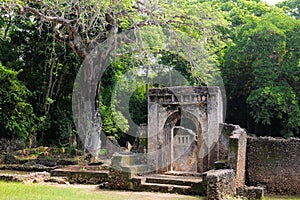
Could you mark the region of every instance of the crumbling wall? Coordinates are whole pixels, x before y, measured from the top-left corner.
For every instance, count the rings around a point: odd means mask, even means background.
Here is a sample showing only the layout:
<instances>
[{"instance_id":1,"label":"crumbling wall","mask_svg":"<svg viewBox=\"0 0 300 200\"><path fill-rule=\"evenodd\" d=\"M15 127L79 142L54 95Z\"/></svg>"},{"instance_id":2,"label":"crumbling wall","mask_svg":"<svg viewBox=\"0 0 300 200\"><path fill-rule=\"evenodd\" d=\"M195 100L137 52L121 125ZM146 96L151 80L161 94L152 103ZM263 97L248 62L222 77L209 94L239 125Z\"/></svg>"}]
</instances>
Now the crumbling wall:
<instances>
[{"instance_id":1,"label":"crumbling wall","mask_svg":"<svg viewBox=\"0 0 300 200\"><path fill-rule=\"evenodd\" d=\"M114 155L113 154L117 152L118 153L123 152L126 150L120 146L117 141L113 136L108 136L106 139L106 157L110 158Z\"/></svg>"},{"instance_id":2,"label":"crumbling wall","mask_svg":"<svg viewBox=\"0 0 300 200\"><path fill-rule=\"evenodd\" d=\"M246 131L238 126L235 126L235 128L230 137L229 142L229 151L228 160L230 168L234 169L236 172L236 187L240 187L244 185L245 183L245 178L246 158L247 134Z\"/></svg>"},{"instance_id":3,"label":"crumbling wall","mask_svg":"<svg viewBox=\"0 0 300 200\"><path fill-rule=\"evenodd\" d=\"M226 196L230 195L234 195L236 190L235 185L235 174L234 170L230 169L223 169L221 170L213 170L206 172L206 176L204 176L204 181L206 182L207 186L207 199L210 200L223 200Z\"/></svg>"},{"instance_id":4,"label":"crumbling wall","mask_svg":"<svg viewBox=\"0 0 300 200\"><path fill-rule=\"evenodd\" d=\"M220 148L218 149L219 157L218 155L219 160L218 164L222 164L224 161L224 166L235 170L236 176L236 187L240 187L244 185L245 183L245 178L246 156L247 134L244 128L243 130L239 125L226 124L222 124L221 127L222 132L221 133L218 146ZM229 166L227 166L226 162L228 162Z\"/></svg>"},{"instance_id":5,"label":"crumbling wall","mask_svg":"<svg viewBox=\"0 0 300 200\"><path fill-rule=\"evenodd\" d=\"M237 188L237 194L240 198L241 197L252 200L258 199L262 199L264 196L264 188L260 187L248 186L245 186Z\"/></svg>"},{"instance_id":6,"label":"crumbling wall","mask_svg":"<svg viewBox=\"0 0 300 200\"><path fill-rule=\"evenodd\" d=\"M246 172L248 185L263 186L266 188L267 193L286 194L300 194L300 139L293 138L289 139L277 139L269 137L249 137L247 143L247 168Z\"/></svg>"}]
</instances>

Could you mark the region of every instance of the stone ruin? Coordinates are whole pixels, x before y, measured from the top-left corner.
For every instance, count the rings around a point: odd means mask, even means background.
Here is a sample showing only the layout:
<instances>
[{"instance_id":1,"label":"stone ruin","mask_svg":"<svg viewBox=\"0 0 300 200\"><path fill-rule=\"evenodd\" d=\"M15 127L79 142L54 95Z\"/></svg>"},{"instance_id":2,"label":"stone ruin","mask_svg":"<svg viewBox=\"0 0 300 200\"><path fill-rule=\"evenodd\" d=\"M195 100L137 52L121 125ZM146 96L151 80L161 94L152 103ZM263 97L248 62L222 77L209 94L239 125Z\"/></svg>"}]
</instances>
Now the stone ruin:
<instances>
[{"instance_id":1,"label":"stone ruin","mask_svg":"<svg viewBox=\"0 0 300 200\"><path fill-rule=\"evenodd\" d=\"M154 191L201 195L213 200L220 200L227 199L228 195L237 195L253 199L261 199L265 191L271 194L279 194L283 195L300 194L300 138L290 138L252 137L247 135L246 130L234 125L223 123L223 107L222 94L218 87L193 87L178 87L154 88L149 90L148 110L149 112L148 131L144 125L140 130L140 136L148 136L139 140L144 140L143 145L132 145L132 152L124 151L124 147L118 146L117 141L112 138L107 138L106 153L113 158L110 167L104 163L101 169L97 166L90 166L85 170L72 169L66 170L58 169L52 170L51 166L62 164L72 165L76 163L57 161L56 165L52 159L44 157L38 157L34 162L37 166L27 166L24 160L19 160L9 154L0 156L0 162L8 165L1 166L1 170L13 169L17 170L30 169L37 171L43 170L51 171L51 176L47 173L41 173L25 175L14 175L8 174L0 176L0 180L23 181L42 181L99 184L100 188L117 189L124 189L138 191ZM23 145L11 146L12 142L0 141L0 152L20 149ZM51 179L56 176L61 177L67 177L67 179ZM41 170L39 164L45 165ZM144 143L147 139L147 149Z\"/></svg>"},{"instance_id":2,"label":"stone ruin","mask_svg":"<svg viewBox=\"0 0 300 200\"><path fill-rule=\"evenodd\" d=\"M124 180L120 182L110 184L110 188L153 191L174 192L178 193L204 195L209 199L226 199L227 195L238 195L252 199L261 199L265 191L274 194L300 194L300 166L299 154L300 150L300 139L295 138L287 139L280 139L264 137L260 138L248 136L246 130L236 125L223 124L223 104L221 90L217 87L171 87L150 89L148 95L148 116L147 149L146 155L136 154L115 154L112 160L112 173L115 180Z\"/></svg>"},{"instance_id":3,"label":"stone ruin","mask_svg":"<svg viewBox=\"0 0 300 200\"><path fill-rule=\"evenodd\" d=\"M112 160L112 172L114 179L125 180L123 184L111 184L109 188L140 190L175 192L185 194L207 195L208 199L222 199L225 194L235 194L235 189L244 186L245 180L246 147L247 135L245 131L237 126L223 124L223 104L221 90L217 87L201 87L194 86L190 87L177 87L157 88L149 89L148 96L148 119L147 148L146 159L141 159L139 154L115 154Z\"/></svg>"},{"instance_id":4,"label":"stone ruin","mask_svg":"<svg viewBox=\"0 0 300 200\"><path fill-rule=\"evenodd\" d=\"M219 124L223 122L223 113L222 96L218 87L198 87L173 87L149 89L148 96L148 149L148 162L152 164L154 163L153 170L159 173L171 171L188 172L196 172L201 173L213 167L213 163L218 160L217 144L220 133Z\"/></svg>"}]
</instances>

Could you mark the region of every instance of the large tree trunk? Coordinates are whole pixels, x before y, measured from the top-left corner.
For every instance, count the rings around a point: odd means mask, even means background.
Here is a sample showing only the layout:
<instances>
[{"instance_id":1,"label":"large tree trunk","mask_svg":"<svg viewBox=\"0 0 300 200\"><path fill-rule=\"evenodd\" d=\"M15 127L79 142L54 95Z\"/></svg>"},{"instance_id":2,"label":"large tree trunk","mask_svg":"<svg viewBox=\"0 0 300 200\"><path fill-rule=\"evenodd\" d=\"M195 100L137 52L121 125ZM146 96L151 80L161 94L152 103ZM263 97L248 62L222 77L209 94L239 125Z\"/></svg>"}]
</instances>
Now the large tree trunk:
<instances>
[{"instance_id":1,"label":"large tree trunk","mask_svg":"<svg viewBox=\"0 0 300 200\"><path fill-rule=\"evenodd\" d=\"M116 32L117 28L114 24L115 21L111 14L105 14L105 20L110 25L106 27L106 30L102 30L103 34L100 32L98 36L93 39L92 42L88 43L88 38L83 38L84 34L79 33L81 28L78 22L79 18L79 6L75 7L77 15L74 19L70 19L64 18L64 14L61 16L57 16L53 15L49 16L32 7L28 6L23 7L19 6L21 14L28 12L38 17L42 20L50 23L54 28L54 33L55 37L69 45L73 51L83 63L82 69L78 76L80 77L75 84L78 87L74 89L80 92L73 96L73 107L75 101L77 113L75 122L81 139L84 146L84 151L89 151L95 159L97 157L101 146L100 135L102 128L100 113L100 79L103 72L101 69L107 62L108 56L112 49L107 49L103 51L97 46L107 38L110 32ZM52 71L50 71L50 79L46 97L49 97L52 81ZM100 56L97 52L101 52ZM45 111L49 109L45 107ZM53 71L53 65L51 69Z\"/></svg>"}]
</instances>

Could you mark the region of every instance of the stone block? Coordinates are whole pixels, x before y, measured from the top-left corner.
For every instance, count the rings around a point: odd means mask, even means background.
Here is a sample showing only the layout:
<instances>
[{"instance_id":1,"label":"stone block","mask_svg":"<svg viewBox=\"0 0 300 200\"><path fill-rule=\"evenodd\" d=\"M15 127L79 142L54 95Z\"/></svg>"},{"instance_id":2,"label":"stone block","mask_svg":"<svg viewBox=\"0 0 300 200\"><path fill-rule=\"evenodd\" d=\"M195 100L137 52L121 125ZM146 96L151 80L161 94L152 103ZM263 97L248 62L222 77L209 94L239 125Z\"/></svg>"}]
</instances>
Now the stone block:
<instances>
[{"instance_id":1,"label":"stone block","mask_svg":"<svg viewBox=\"0 0 300 200\"><path fill-rule=\"evenodd\" d=\"M247 198L248 199L262 199L264 195L264 188L262 187L256 187L252 186L248 187L249 186L245 186L237 188L237 195L243 197Z\"/></svg>"},{"instance_id":2,"label":"stone block","mask_svg":"<svg viewBox=\"0 0 300 200\"><path fill-rule=\"evenodd\" d=\"M123 154L115 153L112 158L112 167L117 168L127 166L135 165L135 159L134 155L128 154Z\"/></svg>"},{"instance_id":3,"label":"stone block","mask_svg":"<svg viewBox=\"0 0 300 200\"><path fill-rule=\"evenodd\" d=\"M234 170L230 169L223 169L221 170L213 170L206 172L205 180L204 180L207 185L207 199L210 200L223 200L225 196L230 195L234 195L236 190L235 187L235 174Z\"/></svg>"}]
</instances>

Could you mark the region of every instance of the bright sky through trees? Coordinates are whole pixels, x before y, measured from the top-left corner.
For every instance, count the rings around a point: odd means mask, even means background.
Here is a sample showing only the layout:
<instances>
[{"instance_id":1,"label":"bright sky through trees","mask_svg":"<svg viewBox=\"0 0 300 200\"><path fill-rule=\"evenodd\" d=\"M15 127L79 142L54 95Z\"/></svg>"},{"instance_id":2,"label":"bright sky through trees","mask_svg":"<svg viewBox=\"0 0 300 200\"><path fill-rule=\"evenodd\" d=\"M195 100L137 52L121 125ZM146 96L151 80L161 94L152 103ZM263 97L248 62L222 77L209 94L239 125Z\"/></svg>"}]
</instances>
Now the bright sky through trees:
<instances>
[{"instance_id":1,"label":"bright sky through trees","mask_svg":"<svg viewBox=\"0 0 300 200\"><path fill-rule=\"evenodd\" d=\"M266 2L270 4L275 4L279 2L282 2L284 0L263 0Z\"/></svg>"}]
</instances>

